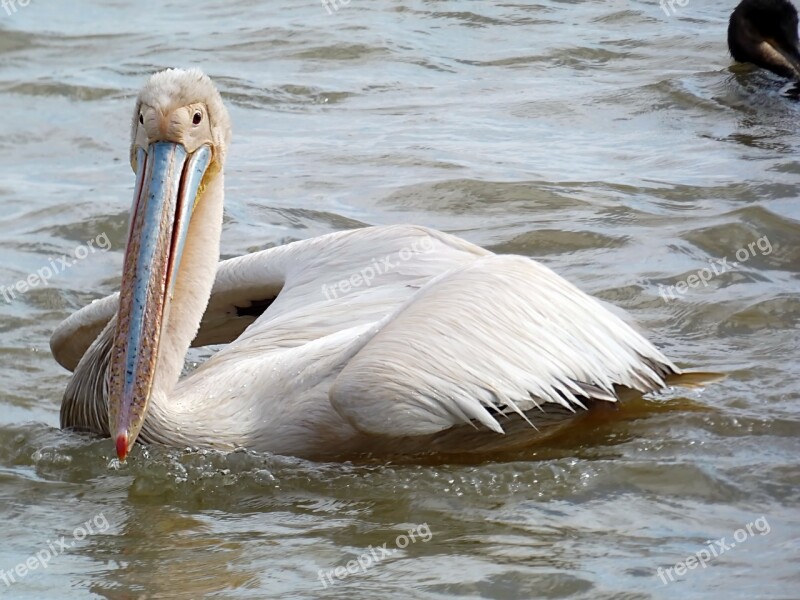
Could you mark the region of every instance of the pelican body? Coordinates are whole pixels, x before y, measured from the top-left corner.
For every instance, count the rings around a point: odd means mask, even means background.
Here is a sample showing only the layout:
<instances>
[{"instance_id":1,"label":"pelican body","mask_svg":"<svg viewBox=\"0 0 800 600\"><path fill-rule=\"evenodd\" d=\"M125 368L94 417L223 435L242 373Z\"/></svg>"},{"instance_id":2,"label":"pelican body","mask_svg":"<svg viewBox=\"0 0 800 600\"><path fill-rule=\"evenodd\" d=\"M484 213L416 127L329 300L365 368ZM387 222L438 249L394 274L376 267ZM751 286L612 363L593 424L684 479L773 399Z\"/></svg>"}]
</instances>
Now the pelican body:
<instances>
[{"instance_id":1,"label":"pelican body","mask_svg":"<svg viewBox=\"0 0 800 600\"><path fill-rule=\"evenodd\" d=\"M800 80L800 45L798 41L798 13L790 0L743 0L734 10L729 21L728 42L730 52L735 61L752 63L787 78Z\"/></svg>"},{"instance_id":2,"label":"pelican body","mask_svg":"<svg viewBox=\"0 0 800 600\"><path fill-rule=\"evenodd\" d=\"M66 319L52 335L51 350L60 364L74 372L61 403L61 426L113 437L118 457L124 461L136 441L229 450L237 447L314 458L375 454L447 453L504 450L530 444L544 428L563 423L595 404L617 402L620 391L650 392L687 376L648 341L597 301L540 264L526 257L497 255L451 235L415 226L375 227L338 232L219 262L225 155L230 139L229 115L213 82L199 71L167 70L152 75L139 95L133 116L130 156L136 182L120 292L89 304ZM181 376L189 346L224 345L189 375Z\"/></svg>"}]
</instances>

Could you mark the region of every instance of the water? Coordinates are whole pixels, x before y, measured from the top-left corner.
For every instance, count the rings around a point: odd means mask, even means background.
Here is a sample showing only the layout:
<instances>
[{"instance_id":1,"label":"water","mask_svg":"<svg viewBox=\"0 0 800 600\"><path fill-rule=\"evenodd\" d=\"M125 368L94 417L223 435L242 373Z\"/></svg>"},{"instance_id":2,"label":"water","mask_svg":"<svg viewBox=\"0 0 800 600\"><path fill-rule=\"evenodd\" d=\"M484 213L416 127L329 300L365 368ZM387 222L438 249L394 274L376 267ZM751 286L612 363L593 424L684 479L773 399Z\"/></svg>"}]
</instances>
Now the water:
<instances>
[{"instance_id":1,"label":"water","mask_svg":"<svg viewBox=\"0 0 800 600\"><path fill-rule=\"evenodd\" d=\"M8 288L63 254L86 256L44 285L0 302L0 518L0 596L11 598L672 598L797 598L800 519L798 323L800 319L799 103L786 98L784 82L730 62L724 44L729 2L690 2L669 16L652 0L506 2L353 0L328 13L319 1L154 2L17 0L15 13L0 9L0 92L3 174L0 184L0 284ZM728 372L728 380L703 391L673 392L585 420L564 437L501 464L318 464L277 456L148 448L119 468L109 442L58 431L59 400L69 376L49 356L48 337L62 317L117 287L133 180L126 156L133 97L147 74L161 67L198 65L216 79L231 109L236 134L228 162L224 257L358 225L414 222L446 230L498 251L533 255L589 292L624 308L678 364ZM689 277L723 258L739 265L689 289ZM702 568L686 559L718 549L715 540L730 547ZM26 560L36 569L7 586L1 577ZM90 252L86 244L103 233L111 250ZM682 282L686 287L669 302L659 293ZM675 575L680 560L696 567Z\"/></svg>"}]
</instances>

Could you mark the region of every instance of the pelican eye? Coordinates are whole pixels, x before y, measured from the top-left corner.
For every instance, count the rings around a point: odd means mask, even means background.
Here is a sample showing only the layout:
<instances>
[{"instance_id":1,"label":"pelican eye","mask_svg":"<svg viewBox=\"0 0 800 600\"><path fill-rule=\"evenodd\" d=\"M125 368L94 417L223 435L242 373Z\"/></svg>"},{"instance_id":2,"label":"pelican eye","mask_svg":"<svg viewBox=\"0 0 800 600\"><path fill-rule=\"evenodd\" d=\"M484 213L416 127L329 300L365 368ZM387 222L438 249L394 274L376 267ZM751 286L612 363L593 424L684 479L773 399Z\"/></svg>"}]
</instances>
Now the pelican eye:
<instances>
[{"instance_id":1,"label":"pelican eye","mask_svg":"<svg viewBox=\"0 0 800 600\"><path fill-rule=\"evenodd\" d=\"M202 120L202 112L198 111L194 113L192 123L195 125L199 125Z\"/></svg>"}]
</instances>

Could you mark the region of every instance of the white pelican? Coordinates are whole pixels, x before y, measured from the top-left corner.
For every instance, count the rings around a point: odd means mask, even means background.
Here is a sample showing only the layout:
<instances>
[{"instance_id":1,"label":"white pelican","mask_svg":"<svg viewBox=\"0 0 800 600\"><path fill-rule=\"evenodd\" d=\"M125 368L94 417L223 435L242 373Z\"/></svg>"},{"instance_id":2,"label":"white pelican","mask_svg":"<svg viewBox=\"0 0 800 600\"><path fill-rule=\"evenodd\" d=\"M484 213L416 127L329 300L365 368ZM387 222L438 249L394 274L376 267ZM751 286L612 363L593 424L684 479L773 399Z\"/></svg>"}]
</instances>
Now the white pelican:
<instances>
[{"instance_id":1,"label":"white pelican","mask_svg":"<svg viewBox=\"0 0 800 600\"><path fill-rule=\"evenodd\" d=\"M461 452L506 449L530 443L541 426L564 423L579 409L616 401L621 390L653 391L673 382L692 384L704 379L701 374L684 373L639 334L595 300L532 259L495 254L448 234L413 226L376 227L340 232L218 262L223 210L223 168L230 135L229 116L212 81L198 70L168 70L153 74L139 94L134 113L130 157L136 183L120 293L95 302L67 318L52 335L51 350L60 364L74 372L61 405L61 427L113 436L119 458L125 460L136 439L169 445L232 449L236 447L316 458L372 453ZM180 378L189 345L228 344L190 374Z\"/></svg>"}]
</instances>

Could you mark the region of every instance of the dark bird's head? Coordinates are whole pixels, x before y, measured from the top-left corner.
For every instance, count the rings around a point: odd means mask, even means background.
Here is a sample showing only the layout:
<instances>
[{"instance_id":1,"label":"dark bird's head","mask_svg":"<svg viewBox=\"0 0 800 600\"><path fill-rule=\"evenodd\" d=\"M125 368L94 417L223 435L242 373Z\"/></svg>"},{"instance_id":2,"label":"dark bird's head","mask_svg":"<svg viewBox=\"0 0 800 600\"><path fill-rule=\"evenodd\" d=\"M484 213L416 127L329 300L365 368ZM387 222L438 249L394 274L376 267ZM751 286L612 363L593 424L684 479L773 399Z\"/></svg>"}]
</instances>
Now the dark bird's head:
<instances>
[{"instance_id":1,"label":"dark bird's head","mask_svg":"<svg viewBox=\"0 0 800 600\"><path fill-rule=\"evenodd\" d=\"M729 24L728 35L728 44L732 57L738 62L749 62L785 77L800 80L800 47L798 43L798 12L789 0L743 0L732 13Z\"/></svg>"}]
</instances>

